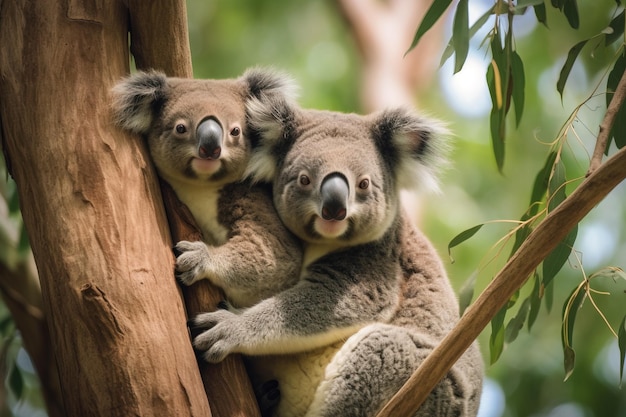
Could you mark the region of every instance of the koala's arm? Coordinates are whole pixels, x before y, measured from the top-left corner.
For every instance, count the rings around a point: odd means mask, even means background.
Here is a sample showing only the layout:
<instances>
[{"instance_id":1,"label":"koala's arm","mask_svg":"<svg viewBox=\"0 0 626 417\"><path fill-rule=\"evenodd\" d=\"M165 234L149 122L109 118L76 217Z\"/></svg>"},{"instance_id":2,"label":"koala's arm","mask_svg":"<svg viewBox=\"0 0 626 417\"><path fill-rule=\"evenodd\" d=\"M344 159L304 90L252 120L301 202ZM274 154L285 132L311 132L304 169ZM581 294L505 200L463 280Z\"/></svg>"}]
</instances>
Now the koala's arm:
<instances>
[{"instance_id":1,"label":"koala's arm","mask_svg":"<svg viewBox=\"0 0 626 417\"><path fill-rule=\"evenodd\" d=\"M399 271L398 262L390 261L385 256L394 256L388 245L379 244L368 250L348 250L327 255L308 267L304 277L296 286L267 299L238 315L225 310L198 315L194 320L194 326L207 329L194 340L194 347L205 352L204 357L211 362L219 362L228 354L237 352L250 355L276 354L301 352L328 345L336 341L345 339L367 324L380 321L388 321L397 306L398 300Z\"/></svg>"},{"instance_id":2,"label":"koala's arm","mask_svg":"<svg viewBox=\"0 0 626 417\"><path fill-rule=\"evenodd\" d=\"M207 245L202 242L179 242L176 248L179 253L177 260L177 276L184 284L190 284L204 277L223 289L231 302L238 307L250 306L262 299L267 298L295 284L299 280L302 258L302 246L298 239L284 227L273 207L270 190L262 186L251 187L246 184L233 184L224 190L220 202L220 223L230 225L227 241L222 245L218 246Z\"/></svg>"}]
</instances>

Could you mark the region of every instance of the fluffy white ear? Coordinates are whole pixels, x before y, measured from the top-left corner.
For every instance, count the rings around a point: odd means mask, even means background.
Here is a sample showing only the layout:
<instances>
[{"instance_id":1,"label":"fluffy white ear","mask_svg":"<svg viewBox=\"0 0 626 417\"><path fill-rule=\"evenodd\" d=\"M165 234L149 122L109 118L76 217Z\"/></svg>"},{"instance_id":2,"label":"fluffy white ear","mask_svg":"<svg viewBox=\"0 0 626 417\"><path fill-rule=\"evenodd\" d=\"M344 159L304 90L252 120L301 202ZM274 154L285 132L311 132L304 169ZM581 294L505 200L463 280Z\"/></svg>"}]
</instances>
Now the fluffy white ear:
<instances>
[{"instance_id":1,"label":"fluffy white ear","mask_svg":"<svg viewBox=\"0 0 626 417\"><path fill-rule=\"evenodd\" d=\"M255 182L271 182L277 174L279 165L289 146L293 143L295 128L295 104L291 101L291 97L280 94L262 94L257 97L251 97L246 104L247 121L252 143L252 155L244 174Z\"/></svg>"},{"instance_id":2,"label":"fluffy white ear","mask_svg":"<svg viewBox=\"0 0 626 417\"><path fill-rule=\"evenodd\" d=\"M112 107L114 120L117 125L122 128L136 133L143 134L148 132L153 121L153 111L154 107L166 99L168 86L165 74L155 71L148 72L139 72L124 79L115 85L111 91L112 95Z\"/></svg>"},{"instance_id":3,"label":"fluffy white ear","mask_svg":"<svg viewBox=\"0 0 626 417\"><path fill-rule=\"evenodd\" d=\"M379 142L379 146L395 171L397 182L399 188L408 190L423 189L430 191L439 191L438 174L448 166L447 156L450 148L449 132L442 122L421 116L406 108L399 108L384 111L378 114L374 126L374 134Z\"/></svg>"},{"instance_id":4,"label":"fluffy white ear","mask_svg":"<svg viewBox=\"0 0 626 417\"><path fill-rule=\"evenodd\" d=\"M298 97L299 87L295 82L292 77L287 74L272 68L254 67L246 70L242 76L248 88L248 98L256 98L265 101L271 97L282 98L288 101L294 100Z\"/></svg>"}]
</instances>

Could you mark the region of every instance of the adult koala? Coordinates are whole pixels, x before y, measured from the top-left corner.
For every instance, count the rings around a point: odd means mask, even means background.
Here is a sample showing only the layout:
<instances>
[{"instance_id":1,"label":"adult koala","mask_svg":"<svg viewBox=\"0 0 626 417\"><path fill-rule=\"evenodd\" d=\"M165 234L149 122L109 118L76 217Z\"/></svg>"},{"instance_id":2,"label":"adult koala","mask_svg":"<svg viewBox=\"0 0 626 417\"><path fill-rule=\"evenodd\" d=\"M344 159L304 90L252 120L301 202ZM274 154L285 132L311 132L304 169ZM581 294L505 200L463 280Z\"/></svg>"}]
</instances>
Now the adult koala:
<instances>
[{"instance_id":1,"label":"adult koala","mask_svg":"<svg viewBox=\"0 0 626 417\"><path fill-rule=\"evenodd\" d=\"M263 372L279 381L281 399L275 415L281 417L312 416L375 416L458 320L459 313L456 299L440 260L427 238L412 226L403 213L399 201L399 190L421 184L436 185L435 172L441 163L442 129L434 122L417 116L405 109L390 110L366 116L300 109L279 98L263 97L248 102L249 124L256 133L255 148L248 171L256 181L273 182L274 204L284 224L305 243L304 267L296 285L238 314L223 310L199 315L194 320L196 327L208 329L195 338L194 344L209 362L218 362L234 351L248 355L266 355ZM474 345L455 365L418 411L417 416L476 416L480 397L483 371L478 347Z\"/></svg>"},{"instance_id":2,"label":"adult koala","mask_svg":"<svg viewBox=\"0 0 626 417\"><path fill-rule=\"evenodd\" d=\"M119 82L113 89L113 111L117 126L146 137L150 153L160 176L171 185L179 198L190 210L202 232L204 242L181 241L175 245L179 255L176 262L177 277L187 286L204 277L224 290L227 299L234 307L248 307L297 282L302 260L302 244L281 223L272 204L271 190L269 184L252 186L243 176L251 155L251 145L246 124L246 103L253 99L290 99L295 90L288 78L268 70L250 69L237 79L209 80L170 78L159 72L139 72Z\"/></svg>"}]
</instances>

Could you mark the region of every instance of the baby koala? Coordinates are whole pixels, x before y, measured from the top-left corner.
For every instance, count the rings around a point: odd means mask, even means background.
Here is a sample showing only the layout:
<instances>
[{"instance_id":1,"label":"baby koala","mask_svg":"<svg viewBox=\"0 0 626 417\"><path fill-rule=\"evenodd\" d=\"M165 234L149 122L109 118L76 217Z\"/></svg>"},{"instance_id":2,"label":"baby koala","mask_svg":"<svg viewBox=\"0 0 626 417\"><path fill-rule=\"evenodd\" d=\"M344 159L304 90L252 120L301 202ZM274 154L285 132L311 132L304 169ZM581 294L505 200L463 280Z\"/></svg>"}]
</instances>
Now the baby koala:
<instances>
[{"instance_id":1,"label":"baby koala","mask_svg":"<svg viewBox=\"0 0 626 417\"><path fill-rule=\"evenodd\" d=\"M271 187L267 184L252 185L243 179L251 154L251 145L246 122L246 103L252 99L265 99L276 96L289 100L294 95L294 87L288 78L268 70L250 69L237 79L209 80L173 78L156 71L136 73L118 83L112 91L115 123L122 128L145 137L153 161L160 176L171 185L178 197L189 209L202 232L204 242L181 241L176 244L177 257L176 264L177 277L187 286L200 279L208 279L223 290L229 303L236 307L248 307L297 283L302 260L302 247L298 239L283 226L272 204Z\"/></svg>"}]
</instances>

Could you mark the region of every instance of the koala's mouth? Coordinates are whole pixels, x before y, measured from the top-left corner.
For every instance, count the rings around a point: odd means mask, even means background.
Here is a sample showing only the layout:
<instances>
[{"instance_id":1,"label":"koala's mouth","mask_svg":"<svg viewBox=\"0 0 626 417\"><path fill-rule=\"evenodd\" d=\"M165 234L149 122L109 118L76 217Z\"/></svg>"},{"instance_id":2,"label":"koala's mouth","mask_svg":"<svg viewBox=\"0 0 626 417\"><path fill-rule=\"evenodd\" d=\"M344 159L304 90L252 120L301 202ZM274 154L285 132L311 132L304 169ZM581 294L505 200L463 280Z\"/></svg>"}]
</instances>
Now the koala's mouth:
<instances>
[{"instance_id":1,"label":"koala's mouth","mask_svg":"<svg viewBox=\"0 0 626 417\"><path fill-rule=\"evenodd\" d=\"M321 237L329 239L334 239L340 237L345 234L349 227L349 223L348 219L340 220L326 220L320 217L316 217L313 224L313 227L316 233L320 235Z\"/></svg>"},{"instance_id":2,"label":"koala's mouth","mask_svg":"<svg viewBox=\"0 0 626 417\"><path fill-rule=\"evenodd\" d=\"M191 162L191 167L194 172L199 175L212 175L218 172L222 165L222 161L219 159L209 159L193 158Z\"/></svg>"}]
</instances>

